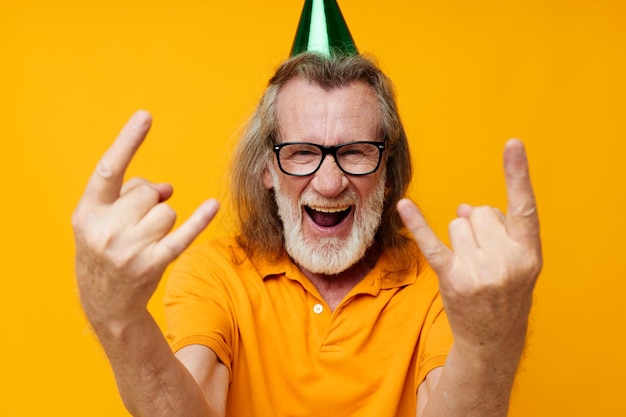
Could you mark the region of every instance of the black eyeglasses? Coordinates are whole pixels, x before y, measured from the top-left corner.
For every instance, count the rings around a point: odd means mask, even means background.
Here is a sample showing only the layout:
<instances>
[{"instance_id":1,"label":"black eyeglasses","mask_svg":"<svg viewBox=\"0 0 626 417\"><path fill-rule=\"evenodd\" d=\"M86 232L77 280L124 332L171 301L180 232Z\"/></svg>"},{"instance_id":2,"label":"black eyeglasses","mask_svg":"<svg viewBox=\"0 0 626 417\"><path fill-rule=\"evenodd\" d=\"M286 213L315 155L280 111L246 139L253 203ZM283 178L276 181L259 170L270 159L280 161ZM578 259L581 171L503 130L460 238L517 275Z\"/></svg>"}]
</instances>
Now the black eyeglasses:
<instances>
[{"instance_id":1,"label":"black eyeglasses","mask_svg":"<svg viewBox=\"0 0 626 417\"><path fill-rule=\"evenodd\" d=\"M358 176L371 174L379 168L385 146L382 142L359 141L333 146L324 146L311 143L298 142L275 144L273 149L277 157L279 167L283 173L293 176L306 176L314 174L321 167L326 155L332 155L339 168L346 174Z\"/></svg>"}]
</instances>

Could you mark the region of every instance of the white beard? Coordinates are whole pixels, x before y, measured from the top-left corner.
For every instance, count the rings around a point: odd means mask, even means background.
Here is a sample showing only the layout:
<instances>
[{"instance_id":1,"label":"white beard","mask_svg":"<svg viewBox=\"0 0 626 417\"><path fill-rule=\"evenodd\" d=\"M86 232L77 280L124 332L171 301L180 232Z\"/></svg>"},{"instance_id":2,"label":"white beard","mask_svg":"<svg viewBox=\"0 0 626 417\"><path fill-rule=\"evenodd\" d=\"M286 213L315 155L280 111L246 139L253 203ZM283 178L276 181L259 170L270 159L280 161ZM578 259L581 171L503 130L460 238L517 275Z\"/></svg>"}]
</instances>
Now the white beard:
<instances>
[{"instance_id":1,"label":"white beard","mask_svg":"<svg viewBox=\"0 0 626 417\"><path fill-rule=\"evenodd\" d=\"M327 275L336 275L346 270L361 260L365 254L366 250L371 246L380 223L384 202L385 172L379 183L363 203L362 208L357 195L354 191L348 190L336 198L328 199L320 196L310 191L303 192L295 206L287 195L282 192L278 176L271 165L269 170L273 180L274 190L279 215L282 219L286 251L297 264L310 272ZM303 213L302 206L338 206L347 205L354 206L354 222L349 236L344 239L337 237L324 237L313 240L306 239L302 231Z\"/></svg>"}]
</instances>

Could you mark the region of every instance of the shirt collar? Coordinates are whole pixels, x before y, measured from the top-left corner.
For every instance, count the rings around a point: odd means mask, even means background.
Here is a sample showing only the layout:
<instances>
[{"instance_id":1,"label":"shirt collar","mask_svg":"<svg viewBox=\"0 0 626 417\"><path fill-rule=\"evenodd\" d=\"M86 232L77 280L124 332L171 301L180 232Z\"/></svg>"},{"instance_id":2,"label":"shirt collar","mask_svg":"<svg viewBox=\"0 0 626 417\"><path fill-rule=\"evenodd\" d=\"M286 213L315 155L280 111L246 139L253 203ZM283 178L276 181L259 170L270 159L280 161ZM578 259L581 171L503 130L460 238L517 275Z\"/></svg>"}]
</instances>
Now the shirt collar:
<instances>
[{"instance_id":1,"label":"shirt collar","mask_svg":"<svg viewBox=\"0 0 626 417\"><path fill-rule=\"evenodd\" d=\"M405 275L399 279L391 278L384 273L390 270L391 263L384 252L378 260L373 268L354 289L360 293L376 295L382 290L397 288L415 283L417 278L418 266L416 262ZM264 280L282 276L299 282L303 285L307 286L310 282L293 261L286 254L277 260L270 260L263 258L258 258L252 261L260 277Z\"/></svg>"}]
</instances>

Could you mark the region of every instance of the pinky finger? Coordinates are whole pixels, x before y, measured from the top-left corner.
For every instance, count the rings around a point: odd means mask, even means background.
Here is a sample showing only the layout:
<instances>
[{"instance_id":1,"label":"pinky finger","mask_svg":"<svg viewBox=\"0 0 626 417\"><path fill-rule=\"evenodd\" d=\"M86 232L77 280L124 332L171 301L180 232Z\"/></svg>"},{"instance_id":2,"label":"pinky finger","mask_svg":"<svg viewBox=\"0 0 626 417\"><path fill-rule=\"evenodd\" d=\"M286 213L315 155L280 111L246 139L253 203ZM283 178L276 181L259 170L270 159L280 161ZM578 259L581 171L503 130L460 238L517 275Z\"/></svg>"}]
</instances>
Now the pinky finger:
<instances>
[{"instance_id":1,"label":"pinky finger","mask_svg":"<svg viewBox=\"0 0 626 417\"><path fill-rule=\"evenodd\" d=\"M191 216L191 217L180 226L176 230L162 238L158 243L156 249L157 256L166 263L170 263L179 256L208 225L215 216L219 208L219 204L215 199L210 199L202 204Z\"/></svg>"}]
</instances>

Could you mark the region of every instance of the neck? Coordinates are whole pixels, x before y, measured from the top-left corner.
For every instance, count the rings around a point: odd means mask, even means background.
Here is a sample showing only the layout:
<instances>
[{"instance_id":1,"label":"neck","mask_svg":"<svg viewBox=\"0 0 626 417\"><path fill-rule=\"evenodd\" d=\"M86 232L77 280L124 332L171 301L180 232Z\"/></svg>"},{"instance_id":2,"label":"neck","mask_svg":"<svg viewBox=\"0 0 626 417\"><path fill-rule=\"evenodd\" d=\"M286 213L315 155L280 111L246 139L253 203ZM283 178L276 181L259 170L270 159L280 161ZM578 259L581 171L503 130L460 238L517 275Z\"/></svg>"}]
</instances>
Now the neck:
<instances>
[{"instance_id":1,"label":"neck","mask_svg":"<svg viewBox=\"0 0 626 417\"><path fill-rule=\"evenodd\" d=\"M298 265L298 267L305 276L311 281L333 312L344 298L372 269L375 265L380 255L380 251L376 245L368 249L363 259L344 271L334 275L329 275L316 273L309 271Z\"/></svg>"}]
</instances>

